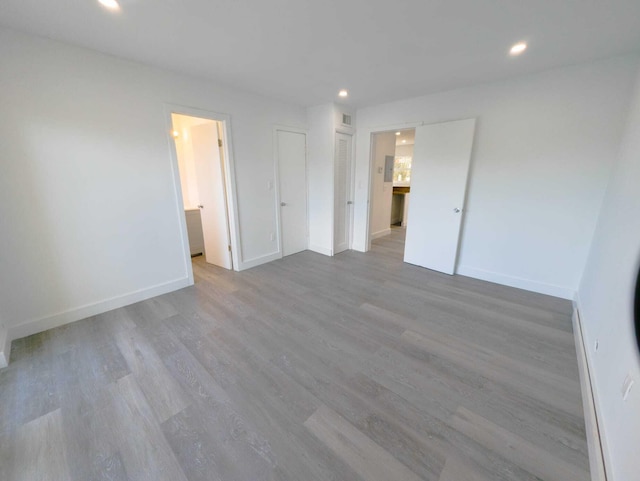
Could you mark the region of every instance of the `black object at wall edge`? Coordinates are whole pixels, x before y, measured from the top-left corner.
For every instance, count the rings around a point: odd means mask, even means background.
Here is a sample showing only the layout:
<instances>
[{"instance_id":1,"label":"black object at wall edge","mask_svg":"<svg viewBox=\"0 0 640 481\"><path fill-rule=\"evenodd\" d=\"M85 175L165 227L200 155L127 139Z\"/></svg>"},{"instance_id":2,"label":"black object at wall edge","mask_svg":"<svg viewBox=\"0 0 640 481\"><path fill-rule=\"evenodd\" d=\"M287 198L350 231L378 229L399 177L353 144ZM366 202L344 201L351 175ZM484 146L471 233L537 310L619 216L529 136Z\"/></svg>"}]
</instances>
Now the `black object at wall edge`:
<instances>
[{"instance_id":1,"label":"black object at wall edge","mask_svg":"<svg viewBox=\"0 0 640 481\"><path fill-rule=\"evenodd\" d=\"M634 309L635 331L636 339L638 347L640 354L640 267L638 271L638 276L636 281L635 294Z\"/></svg>"}]
</instances>

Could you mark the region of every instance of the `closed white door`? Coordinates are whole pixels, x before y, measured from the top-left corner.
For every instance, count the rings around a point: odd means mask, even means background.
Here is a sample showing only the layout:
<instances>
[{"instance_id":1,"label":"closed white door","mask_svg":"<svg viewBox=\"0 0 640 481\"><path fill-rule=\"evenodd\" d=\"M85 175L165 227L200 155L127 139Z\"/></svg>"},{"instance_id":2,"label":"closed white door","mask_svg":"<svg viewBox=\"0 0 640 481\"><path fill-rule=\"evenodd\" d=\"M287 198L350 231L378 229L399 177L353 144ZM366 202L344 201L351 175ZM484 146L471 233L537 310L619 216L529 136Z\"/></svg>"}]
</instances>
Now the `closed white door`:
<instances>
[{"instance_id":1,"label":"closed white door","mask_svg":"<svg viewBox=\"0 0 640 481\"><path fill-rule=\"evenodd\" d=\"M336 133L335 144L335 164L334 169L335 173L334 186L335 184L334 197L334 255L350 248L352 205L352 171L351 167L352 163L352 136L341 133Z\"/></svg>"},{"instance_id":2,"label":"closed white door","mask_svg":"<svg viewBox=\"0 0 640 481\"><path fill-rule=\"evenodd\" d=\"M475 119L464 120L417 127L415 134L415 141L411 175L411 206L409 210L405 246L404 261L413 264L449 274L454 274L458 249L464 202L475 127Z\"/></svg>"},{"instance_id":3,"label":"closed white door","mask_svg":"<svg viewBox=\"0 0 640 481\"><path fill-rule=\"evenodd\" d=\"M218 131L216 122L208 122L191 128L191 137L197 182L199 205L201 212L201 217L205 249L205 262L229 269L233 268L232 263L227 208L226 202L224 168L221 156Z\"/></svg>"},{"instance_id":4,"label":"closed white door","mask_svg":"<svg viewBox=\"0 0 640 481\"><path fill-rule=\"evenodd\" d=\"M276 130L276 148L278 165L282 251L284 257L307 249L307 206L306 175L306 134L297 132Z\"/></svg>"}]
</instances>

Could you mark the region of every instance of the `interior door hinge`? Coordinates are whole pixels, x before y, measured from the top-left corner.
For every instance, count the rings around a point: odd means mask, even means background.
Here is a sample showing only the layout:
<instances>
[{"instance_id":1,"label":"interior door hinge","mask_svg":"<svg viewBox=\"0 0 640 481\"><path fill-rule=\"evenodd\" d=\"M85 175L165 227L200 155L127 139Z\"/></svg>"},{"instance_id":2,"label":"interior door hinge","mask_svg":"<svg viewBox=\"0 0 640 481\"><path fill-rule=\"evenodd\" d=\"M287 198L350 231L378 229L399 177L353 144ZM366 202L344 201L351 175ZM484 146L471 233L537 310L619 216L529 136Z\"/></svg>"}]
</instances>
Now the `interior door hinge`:
<instances>
[{"instance_id":1,"label":"interior door hinge","mask_svg":"<svg viewBox=\"0 0 640 481\"><path fill-rule=\"evenodd\" d=\"M223 143L222 145L222 140L220 139L218 139L218 143L219 147L222 147Z\"/></svg>"},{"instance_id":2,"label":"interior door hinge","mask_svg":"<svg viewBox=\"0 0 640 481\"><path fill-rule=\"evenodd\" d=\"M231 252L231 245L228 245L228 251Z\"/></svg>"}]
</instances>

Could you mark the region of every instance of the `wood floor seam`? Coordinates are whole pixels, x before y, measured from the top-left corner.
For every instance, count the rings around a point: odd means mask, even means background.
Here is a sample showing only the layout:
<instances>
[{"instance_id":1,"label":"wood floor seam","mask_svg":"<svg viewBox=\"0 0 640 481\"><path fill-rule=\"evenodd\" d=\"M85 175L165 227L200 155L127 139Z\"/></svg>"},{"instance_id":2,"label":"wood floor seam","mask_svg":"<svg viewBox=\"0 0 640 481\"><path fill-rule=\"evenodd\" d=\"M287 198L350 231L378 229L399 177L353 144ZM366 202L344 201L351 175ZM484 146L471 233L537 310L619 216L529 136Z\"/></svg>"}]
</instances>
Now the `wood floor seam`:
<instances>
[{"instance_id":1,"label":"wood floor seam","mask_svg":"<svg viewBox=\"0 0 640 481\"><path fill-rule=\"evenodd\" d=\"M10 366L0 372L0 480L5 481L327 481L575 481L588 479L589 464L575 349L568 301L460 276L448 276L402 262L405 230L394 227L389 235L374 240L370 253L346 251L333 258L306 251L238 273L208 265L201 256L192 260L196 285L15 341Z\"/></svg>"}]
</instances>

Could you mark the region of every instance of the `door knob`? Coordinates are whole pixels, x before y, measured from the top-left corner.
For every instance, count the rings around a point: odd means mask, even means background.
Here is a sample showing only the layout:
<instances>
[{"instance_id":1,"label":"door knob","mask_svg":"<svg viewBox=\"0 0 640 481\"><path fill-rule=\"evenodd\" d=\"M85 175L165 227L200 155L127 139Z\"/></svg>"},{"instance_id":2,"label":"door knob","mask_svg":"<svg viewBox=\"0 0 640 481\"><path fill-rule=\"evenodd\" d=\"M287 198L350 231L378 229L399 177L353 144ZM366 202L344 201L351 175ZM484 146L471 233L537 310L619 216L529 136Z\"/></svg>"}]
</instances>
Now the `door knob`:
<instances>
[{"instance_id":1,"label":"door knob","mask_svg":"<svg viewBox=\"0 0 640 481\"><path fill-rule=\"evenodd\" d=\"M198 208L202 209L205 207L202 205L197 205Z\"/></svg>"},{"instance_id":2,"label":"door knob","mask_svg":"<svg viewBox=\"0 0 640 481\"><path fill-rule=\"evenodd\" d=\"M352 205L353 203L353 201L347 201L347 205Z\"/></svg>"},{"instance_id":3,"label":"door knob","mask_svg":"<svg viewBox=\"0 0 640 481\"><path fill-rule=\"evenodd\" d=\"M280 205L281 206L283 207L287 205L285 202L281 202Z\"/></svg>"},{"instance_id":4,"label":"door knob","mask_svg":"<svg viewBox=\"0 0 640 481\"><path fill-rule=\"evenodd\" d=\"M453 209L454 214L455 213L459 213L460 211L460 209L456 207L456 208Z\"/></svg>"}]
</instances>

